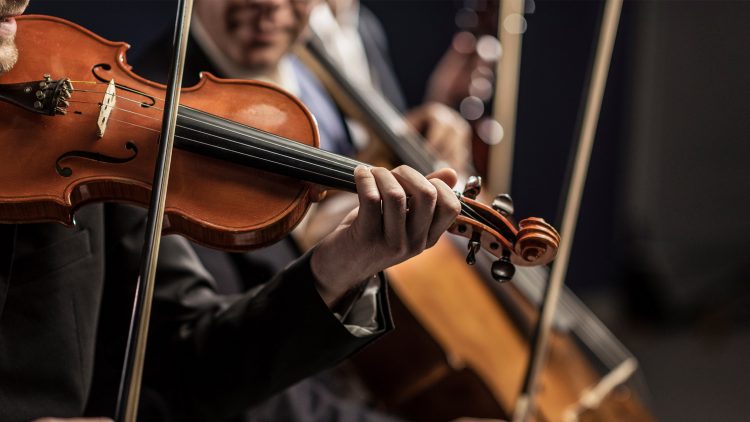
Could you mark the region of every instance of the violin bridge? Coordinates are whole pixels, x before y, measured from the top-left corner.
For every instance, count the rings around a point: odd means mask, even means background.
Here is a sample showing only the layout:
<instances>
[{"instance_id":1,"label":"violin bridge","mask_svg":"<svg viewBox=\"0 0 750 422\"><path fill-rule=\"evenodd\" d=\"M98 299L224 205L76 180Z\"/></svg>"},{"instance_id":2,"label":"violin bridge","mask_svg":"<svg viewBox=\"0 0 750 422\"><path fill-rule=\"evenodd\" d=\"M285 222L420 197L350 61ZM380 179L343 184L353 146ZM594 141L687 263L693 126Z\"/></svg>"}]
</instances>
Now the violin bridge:
<instances>
[{"instance_id":1,"label":"violin bridge","mask_svg":"<svg viewBox=\"0 0 750 422\"><path fill-rule=\"evenodd\" d=\"M112 110L115 106L116 100L116 86L113 78L109 83L106 90L100 108L100 112L97 121L99 138L103 137L107 127L108 120Z\"/></svg>"}]
</instances>

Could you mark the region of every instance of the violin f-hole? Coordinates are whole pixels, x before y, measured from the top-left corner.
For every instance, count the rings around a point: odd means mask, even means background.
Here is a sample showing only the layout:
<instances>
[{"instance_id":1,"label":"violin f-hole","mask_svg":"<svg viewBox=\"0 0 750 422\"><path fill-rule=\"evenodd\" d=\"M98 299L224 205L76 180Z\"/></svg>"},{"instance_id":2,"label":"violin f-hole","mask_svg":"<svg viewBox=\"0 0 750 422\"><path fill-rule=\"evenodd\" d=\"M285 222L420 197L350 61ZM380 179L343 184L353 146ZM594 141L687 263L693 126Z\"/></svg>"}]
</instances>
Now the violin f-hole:
<instances>
[{"instance_id":1,"label":"violin f-hole","mask_svg":"<svg viewBox=\"0 0 750 422\"><path fill-rule=\"evenodd\" d=\"M87 151L70 151L63 154L56 160L55 167L57 174L63 177L71 177L74 171L69 167L62 167L61 163L63 160L75 157L104 163L121 164L131 161L138 155L138 149L135 143L128 141L125 145L125 149L132 151L132 155L123 158L113 157L98 153Z\"/></svg>"}]
</instances>

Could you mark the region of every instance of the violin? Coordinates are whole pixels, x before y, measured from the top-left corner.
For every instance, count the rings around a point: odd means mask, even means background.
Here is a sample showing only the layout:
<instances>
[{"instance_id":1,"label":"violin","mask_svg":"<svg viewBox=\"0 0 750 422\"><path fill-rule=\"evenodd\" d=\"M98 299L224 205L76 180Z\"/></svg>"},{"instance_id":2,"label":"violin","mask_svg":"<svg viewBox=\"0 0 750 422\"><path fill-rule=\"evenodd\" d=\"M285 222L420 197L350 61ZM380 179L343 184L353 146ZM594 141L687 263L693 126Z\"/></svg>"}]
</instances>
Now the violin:
<instances>
[{"instance_id":1,"label":"violin","mask_svg":"<svg viewBox=\"0 0 750 422\"><path fill-rule=\"evenodd\" d=\"M74 211L88 202L117 201L147 206L159 137L165 87L136 75L126 61L127 44L108 41L73 23L54 17L29 15L18 18L19 34L16 42L23 59L12 71L0 76L0 133L7 158L1 167L0 223L55 221L70 225L75 223ZM196 86L182 90L165 213L164 233L177 233L206 246L234 251L260 247L278 241L300 221L311 202L311 183L354 192L354 169L363 163L318 149L319 140L315 119L299 100L276 86L255 81L221 80L205 72ZM554 258L560 235L540 218L526 218L516 226L498 211L475 200L471 191L459 195L462 211L449 231L470 240L470 256L482 247L497 258L491 270L498 280L510 280L514 266L545 265Z\"/></svg>"}]
</instances>

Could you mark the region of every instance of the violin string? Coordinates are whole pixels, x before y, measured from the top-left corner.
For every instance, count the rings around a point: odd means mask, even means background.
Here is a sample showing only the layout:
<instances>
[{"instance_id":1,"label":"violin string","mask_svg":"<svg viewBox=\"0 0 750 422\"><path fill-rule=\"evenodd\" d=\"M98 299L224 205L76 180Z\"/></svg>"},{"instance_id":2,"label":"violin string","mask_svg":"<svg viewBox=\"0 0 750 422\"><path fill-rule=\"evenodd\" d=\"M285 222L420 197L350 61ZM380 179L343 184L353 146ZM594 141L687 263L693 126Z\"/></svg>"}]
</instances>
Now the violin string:
<instances>
[{"instance_id":1,"label":"violin string","mask_svg":"<svg viewBox=\"0 0 750 422\"><path fill-rule=\"evenodd\" d=\"M79 89L74 89L75 92L96 93L106 95L112 95L116 98L138 104L146 104L142 101L133 99L122 95L110 93L102 91ZM410 138L405 144L409 147L408 155L412 155L412 160L419 161L419 159L424 158L415 147L412 143L416 140ZM115 106L113 109L120 110L135 115L156 120L161 120L158 118L141 113ZM71 81L74 83L85 83L99 85L109 85L109 83L88 81ZM424 147L431 153L434 155L435 151L433 146L425 143ZM150 106L147 108L159 111L163 111L163 109L155 106ZM163 101L164 100L157 97L153 97L155 99ZM415 160L414 156L420 158ZM101 106L101 103L95 103L100 106ZM394 131L393 136L397 135ZM125 122L122 119L118 121ZM82 103L82 101L73 101L78 102ZM488 221L488 225L492 226Z\"/></svg>"},{"instance_id":2,"label":"violin string","mask_svg":"<svg viewBox=\"0 0 750 422\"><path fill-rule=\"evenodd\" d=\"M236 135L241 138L245 138L250 141L254 141L275 147L281 147L291 152L296 152L311 158L316 158L328 162L332 167L337 164L352 172L359 165L364 164L352 159L331 153L327 151L287 139L277 135L251 127L247 127L248 129L262 133L278 140L278 142L273 142L258 138L234 129L222 127L213 123L197 119L183 114L181 117L190 120L196 121L221 130L225 130ZM195 131L240 145L249 145L245 143L231 138L223 137L213 133L199 131L189 127L181 126L182 128ZM213 116L225 121L232 122L217 116ZM314 164L314 161L309 162Z\"/></svg>"},{"instance_id":3,"label":"violin string","mask_svg":"<svg viewBox=\"0 0 750 422\"><path fill-rule=\"evenodd\" d=\"M130 122L123 120L112 118L110 116L109 120L131 125L135 127L141 128L147 130L154 132L159 135L161 132L160 130L140 125Z\"/></svg>"},{"instance_id":4,"label":"violin string","mask_svg":"<svg viewBox=\"0 0 750 422\"><path fill-rule=\"evenodd\" d=\"M287 145L280 143L275 143L252 137L244 133L234 130L226 128L222 128L217 125L207 122L201 121L202 123L229 131L235 134L253 141L282 148L288 151L304 155L310 158L316 158L320 161L326 161L331 167L327 169L344 174L344 171L334 169L336 165L343 166L344 170L351 172L352 175L354 170L359 163L352 160L348 163L341 162L344 157L338 157L338 162L325 155L325 151L296 142L292 144ZM247 146L251 146L247 143L238 141L231 138L222 137L212 133L200 131L193 128L178 124L177 127L188 130L194 131L240 145ZM112 109L157 121L161 119L152 116L119 107L112 107ZM96 105L101 107L101 103L76 100L72 100L68 102ZM324 168L321 164L317 164L314 160L306 161L296 158L296 160L306 164L310 164ZM139 127L160 133L160 131L128 122L134 126ZM182 115L180 117L196 121L200 120L188 116ZM252 146L254 148L279 155L281 154L268 151L256 146ZM117 119L117 121L124 122L123 120ZM323 172L318 175L325 175ZM272 134L268 134L272 136L278 136Z\"/></svg>"},{"instance_id":5,"label":"violin string","mask_svg":"<svg viewBox=\"0 0 750 422\"><path fill-rule=\"evenodd\" d=\"M478 221L487 226L498 232L501 232L495 226L495 225L486 219L479 213L476 211L468 204L461 200L461 209L466 211L466 215L477 221Z\"/></svg>"},{"instance_id":6,"label":"violin string","mask_svg":"<svg viewBox=\"0 0 750 422\"><path fill-rule=\"evenodd\" d=\"M494 225L466 204L461 201L462 209L467 211L468 216L471 216L475 220L479 221L488 226L497 229ZM222 137L215 134L196 130L191 128L185 128L191 130L221 139L245 145L245 144L234 140L230 138ZM241 132L230 129L223 128L208 122L201 122L221 129L227 130L237 135L246 137L249 136ZM348 169L353 172L355 167L361 163L357 163L352 167ZM187 116L183 116L181 117L197 121L197 119ZM310 151L322 151L318 149L313 149ZM304 154L311 155L304 151L300 151ZM295 144L302 145L302 144L295 143ZM308 146L307 146L307 148L313 148Z\"/></svg>"},{"instance_id":7,"label":"violin string","mask_svg":"<svg viewBox=\"0 0 750 422\"><path fill-rule=\"evenodd\" d=\"M118 107L114 107L110 106L110 108L128 113L142 117L154 120L159 122L163 119L151 116L150 116L130 110ZM100 107L103 104L99 103Z\"/></svg>"},{"instance_id":8,"label":"violin string","mask_svg":"<svg viewBox=\"0 0 750 422\"><path fill-rule=\"evenodd\" d=\"M437 151L434 146L426 142L418 142L423 140L418 136L415 138L415 134L410 131L402 136L398 134L387 125L384 125L392 136L403 140L402 145L406 154L410 156L412 161L416 163L423 162L420 166L424 166L424 163L429 163L429 168L435 168L429 155L437 156ZM137 100L118 94L109 93L105 91L101 91L80 89L74 89L73 91L89 93L96 93L106 95L112 95L116 98L142 105L145 104L142 100ZM109 85L109 83L88 81L70 81L74 83L85 83L99 85ZM428 154L426 157L416 146L420 144L427 150ZM118 109L149 118L156 118L120 108L112 107ZM164 111L159 107L149 105L148 108L159 111ZM156 100L164 101L161 98L150 96Z\"/></svg>"},{"instance_id":9,"label":"violin string","mask_svg":"<svg viewBox=\"0 0 750 422\"><path fill-rule=\"evenodd\" d=\"M133 99L122 95L109 93L105 91L86 90L82 89L75 88L71 91L73 92L96 93L113 96L116 98L135 103L142 105L147 104L142 101ZM146 109L147 108L157 110L163 112L163 109L155 106L147 105Z\"/></svg>"},{"instance_id":10,"label":"violin string","mask_svg":"<svg viewBox=\"0 0 750 422\"><path fill-rule=\"evenodd\" d=\"M318 157L327 161L331 164L335 164L335 161L339 161L340 165L343 157L337 156L330 154L329 159L326 160L322 155L324 155L323 150L315 149L316 154ZM114 106L112 109L119 110L135 115L159 121L162 119L119 107ZM309 153L306 153L303 145L295 142L292 147L281 145L281 147L290 150L295 150L300 153L310 155ZM88 102L75 100L71 102L95 104L101 107L101 103ZM279 146L279 144L257 139L252 139L258 141L263 142L269 145ZM273 137L277 137L278 136L255 128L249 128L259 132L263 132ZM236 131L231 131L241 136L247 136L246 134ZM105 92L85 91L105 94ZM202 122L210 125L218 127L218 126L206 122ZM157 107L149 107L158 110L162 110ZM188 116L181 116L185 118L192 119ZM186 128L186 127L178 125L178 127ZM133 102L140 103L137 100ZM356 163L354 166L358 165L360 163ZM228 141L232 141L231 139L227 139ZM219 118L219 116L213 116ZM221 119L227 121L227 119Z\"/></svg>"},{"instance_id":11,"label":"violin string","mask_svg":"<svg viewBox=\"0 0 750 422\"><path fill-rule=\"evenodd\" d=\"M295 148L291 148L287 145L275 143L252 137L247 134L227 128L221 128L240 136L245 137L254 141L269 144L313 158L324 161L331 165L343 165L345 171L336 169L332 167L327 168L313 160L307 161L300 158L285 156L305 164L323 168L327 170L351 176L358 163L353 160L347 165L324 157L316 153L323 150L315 149L307 150L303 147L313 148L303 144L294 143ZM282 155L273 151L266 150L262 148L212 133L201 131L193 128L178 124L177 127L197 132L212 137L260 150L270 154ZM469 205L462 201L461 203L462 213L468 217L500 232L494 224L475 211ZM249 156L287 167L293 168L322 176L331 176L324 173L318 173L305 169L288 165L256 155L242 153L242 155ZM119 107L112 107L112 109L121 111L138 116L158 121L159 118ZM112 120L155 132L160 134L158 130L119 119L109 118ZM102 103L72 100L70 102L96 105L102 107ZM179 137L186 140L216 147L213 144L209 144L185 137ZM76 89L80 92L107 94L106 92ZM117 95L118 98L123 98L129 101L137 103L141 102ZM199 119L184 115L180 117L196 121ZM220 128L218 125L203 121L201 123ZM149 107L155 110L161 110L156 107ZM316 151L315 155L307 151ZM342 180L335 177L333 179ZM268 135L277 136L272 134Z\"/></svg>"},{"instance_id":12,"label":"violin string","mask_svg":"<svg viewBox=\"0 0 750 422\"><path fill-rule=\"evenodd\" d=\"M261 147L254 145L236 141L230 138L184 126L181 126L182 128L209 136L210 137L221 139L233 143L252 148L253 149L301 162L310 165L332 171L332 172L341 173L347 176L353 176L355 166L344 169L349 171L347 172L329 167L327 168L315 161L305 161L304 159L282 154L282 153L261 148ZM181 137L183 139L209 146L216 146L213 144L207 143L193 139ZM244 153L239 153L242 155L263 159L269 161L258 155L252 155ZM310 172L309 170L300 167L297 169ZM234 151L227 148L219 147L218 148L230 151ZM317 173L318 175L329 176L328 174L322 173ZM308 154L306 155L314 157L313 155ZM294 166L286 166L290 168Z\"/></svg>"},{"instance_id":13,"label":"violin string","mask_svg":"<svg viewBox=\"0 0 750 422\"><path fill-rule=\"evenodd\" d=\"M258 128L247 126L243 126L247 129L256 133L276 140L275 142L257 138L257 134L249 135L243 132L227 128L183 114L181 117L202 123L237 134L241 137L246 137L250 140L260 141L272 146L283 146L287 149L320 158L326 157L329 162L351 167L352 169L359 165L365 164L350 158L321 149L297 142ZM187 110L203 114L222 121L230 125L238 123L223 117L209 114L204 112L187 107L183 107ZM241 143L230 138L228 140L232 142Z\"/></svg>"},{"instance_id":14,"label":"violin string","mask_svg":"<svg viewBox=\"0 0 750 422\"><path fill-rule=\"evenodd\" d=\"M273 160L256 155L251 154L234 150L209 143L185 137L178 135L174 137L186 140L190 142L196 143L208 146L212 148L217 148L236 154L258 159L272 163L272 164L290 168L317 175L321 175L323 173L317 173L314 171ZM353 187L357 185L349 179L344 179L326 174L324 174L325 176L345 183Z\"/></svg>"},{"instance_id":15,"label":"violin string","mask_svg":"<svg viewBox=\"0 0 750 422\"><path fill-rule=\"evenodd\" d=\"M438 156L438 151L433 145L422 141L421 137L417 136L413 133L409 133L400 135L390 128L389 125L384 125L392 137L402 139L402 146L406 154L411 156L411 160L415 162L430 163L431 165L433 160L429 156ZM112 95L116 98L142 105L147 104L140 100L133 99L122 95L109 93L105 91L88 90L80 89L75 89L72 91L91 93L96 93L106 95ZM97 85L108 85L110 83L89 81L70 81L73 83L83 83ZM417 145L421 145L427 152L428 156L423 155ZM160 111L164 110L159 107L148 105L148 108ZM148 94L150 98L163 102L165 100Z\"/></svg>"},{"instance_id":16,"label":"violin string","mask_svg":"<svg viewBox=\"0 0 750 422\"><path fill-rule=\"evenodd\" d=\"M76 84L82 83L86 84L103 85L109 85L109 82L88 81L70 81L71 83ZM164 102L166 100L165 99L151 95L152 94L144 93L149 97L147 98L152 98L156 100ZM104 91L100 92L104 94Z\"/></svg>"}]
</instances>

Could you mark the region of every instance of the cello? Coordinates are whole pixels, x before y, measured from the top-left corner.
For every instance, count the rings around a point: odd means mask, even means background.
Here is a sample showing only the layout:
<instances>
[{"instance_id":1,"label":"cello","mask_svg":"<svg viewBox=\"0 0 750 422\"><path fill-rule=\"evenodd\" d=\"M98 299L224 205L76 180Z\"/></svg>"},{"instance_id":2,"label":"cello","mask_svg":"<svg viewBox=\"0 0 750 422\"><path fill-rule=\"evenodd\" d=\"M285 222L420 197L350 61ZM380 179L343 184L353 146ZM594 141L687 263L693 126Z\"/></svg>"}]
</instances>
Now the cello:
<instances>
[{"instance_id":1,"label":"cello","mask_svg":"<svg viewBox=\"0 0 750 422\"><path fill-rule=\"evenodd\" d=\"M476 256L478 271L470 271L463 265L461 252L451 240L444 238L431 250L414 259L388 270L394 295L393 306L398 330L354 358L357 370L374 396L386 409L415 421L446 421L465 416L503 418L512 417L529 354L534 322L547 278L547 269L519 269L512 283L499 285L484 275L491 262L483 256ZM592 313L566 289L562 296L562 309L556 316L549 361L542 374L543 386L538 395L538 420L554 421L581 418L588 420L651 420L640 398L629 387L620 385L636 370L635 359ZM296 52L319 77L346 113L364 123L399 160L427 173L441 164L425 146L425 140L404 121L403 116L375 89L350 79L327 52L319 36L313 31L307 45ZM492 207L510 217L512 213L512 201L506 196L497 196ZM597 400L582 400L594 387L599 386ZM467 184L467 190L479 191L479 184L475 181ZM603 378L600 365L613 370L610 375ZM475 258L470 250L468 262Z\"/></svg>"}]
</instances>

